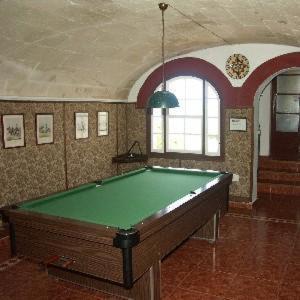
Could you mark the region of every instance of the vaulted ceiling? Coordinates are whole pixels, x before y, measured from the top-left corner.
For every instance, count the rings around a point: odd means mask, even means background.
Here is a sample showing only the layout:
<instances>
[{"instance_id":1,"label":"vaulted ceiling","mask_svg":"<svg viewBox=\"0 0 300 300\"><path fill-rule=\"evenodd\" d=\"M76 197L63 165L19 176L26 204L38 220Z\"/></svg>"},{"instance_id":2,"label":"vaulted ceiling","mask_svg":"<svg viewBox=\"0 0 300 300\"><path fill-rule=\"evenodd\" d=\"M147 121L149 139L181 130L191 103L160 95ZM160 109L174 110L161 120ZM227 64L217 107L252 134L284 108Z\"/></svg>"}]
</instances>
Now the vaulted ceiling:
<instances>
[{"instance_id":1,"label":"vaulted ceiling","mask_svg":"<svg viewBox=\"0 0 300 300\"><path fill-rule=\"evenodd\" d=\"M93 90L88 95L100 98L125 99L134 81L145 71L161 60L161 14L157 5L159 1L145 0L0 0L0 90L8 95L17 94L30 96L32 90L35 95L61 97L73 95L83 97L86 89ZM300 9L299 0L171 0L167 2L171 5L166 12L166 56L170 57L196 50L226 44L253 43L270 43L300 46ZM219 38L209 32L214 32ZM66 92L66 86L70 92Z\"/></svg>"}]
</instances>

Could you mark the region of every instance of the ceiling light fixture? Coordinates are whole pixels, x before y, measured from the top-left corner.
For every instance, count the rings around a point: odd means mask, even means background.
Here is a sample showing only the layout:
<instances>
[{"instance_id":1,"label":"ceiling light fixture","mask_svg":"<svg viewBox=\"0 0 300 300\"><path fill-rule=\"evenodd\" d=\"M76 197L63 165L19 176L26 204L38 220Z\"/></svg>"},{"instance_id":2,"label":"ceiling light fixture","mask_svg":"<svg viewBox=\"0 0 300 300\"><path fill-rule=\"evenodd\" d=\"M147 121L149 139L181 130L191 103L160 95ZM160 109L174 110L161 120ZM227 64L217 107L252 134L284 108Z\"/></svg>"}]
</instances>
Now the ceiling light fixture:
<instances>
[{"instance_id":1,"label":"ceiling light fixture","mask_svg":"<svg viewBox=\"0 0 300 300\"><path fill-rule=\"evenodd\" d=\"M179 107L179 103L175 95L172 93L166 90L165 66L164 47L165 30L164 17L164 13L167 8L168 8L168 4L164 3L160 3L158 4L160 11L161 9L162 17L162 89L161 91L157 91L149 97L147 105L148 108L170 108Z\"/></svg>"}]
</instances>

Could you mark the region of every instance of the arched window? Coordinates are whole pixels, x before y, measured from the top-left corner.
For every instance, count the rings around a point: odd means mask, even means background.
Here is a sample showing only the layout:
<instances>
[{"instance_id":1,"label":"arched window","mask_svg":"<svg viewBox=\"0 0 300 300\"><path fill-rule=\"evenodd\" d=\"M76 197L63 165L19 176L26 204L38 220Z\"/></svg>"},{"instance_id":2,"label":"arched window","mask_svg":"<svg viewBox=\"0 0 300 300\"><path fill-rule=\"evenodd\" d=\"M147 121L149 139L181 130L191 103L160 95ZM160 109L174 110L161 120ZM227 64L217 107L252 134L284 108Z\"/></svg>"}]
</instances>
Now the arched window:
<instances>
[{"instance_id":1,"label":"arched window","mask_svg":"<svg viewBox=\"0 0 300 300\"><path fill-rule=\"evenodd\" d=\"M221 153L221 118L220 99L218 94L214 87L207 81L200 78L189 76L178 76L167 81L167 90L175 94L179 101L180 107L165 110L157 109L152 110L148 132L150 131L150 141L148 141L151 154L161 154L157 156L165 156L177 154L191 154L199 156L209 156L220 157ZM158 86L157 90L162 88Z\"/></svg>"}]
</instances>

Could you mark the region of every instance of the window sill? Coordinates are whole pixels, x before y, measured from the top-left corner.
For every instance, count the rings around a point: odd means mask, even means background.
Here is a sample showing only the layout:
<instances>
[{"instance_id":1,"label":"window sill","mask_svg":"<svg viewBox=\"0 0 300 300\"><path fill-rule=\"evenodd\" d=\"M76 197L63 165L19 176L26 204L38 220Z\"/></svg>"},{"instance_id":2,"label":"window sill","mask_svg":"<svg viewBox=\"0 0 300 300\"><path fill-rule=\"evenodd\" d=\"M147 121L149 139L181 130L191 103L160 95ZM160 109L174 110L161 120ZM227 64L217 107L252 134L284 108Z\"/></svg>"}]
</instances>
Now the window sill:
<instances>
[{"instance_id":1,"label":"window sill","mask_svg":"<svg viewBox=\"0 0 300 300\"><path fill-rule=\"evenodd\" d=\"M217 161L224 162L224 155L218 156L208 156L199 154L187 153L182 153L172 152L164 153L150 152L148 155L149 158L161 158L170 159L189 160L209 161Z\"/></svg>"}]
</instances>

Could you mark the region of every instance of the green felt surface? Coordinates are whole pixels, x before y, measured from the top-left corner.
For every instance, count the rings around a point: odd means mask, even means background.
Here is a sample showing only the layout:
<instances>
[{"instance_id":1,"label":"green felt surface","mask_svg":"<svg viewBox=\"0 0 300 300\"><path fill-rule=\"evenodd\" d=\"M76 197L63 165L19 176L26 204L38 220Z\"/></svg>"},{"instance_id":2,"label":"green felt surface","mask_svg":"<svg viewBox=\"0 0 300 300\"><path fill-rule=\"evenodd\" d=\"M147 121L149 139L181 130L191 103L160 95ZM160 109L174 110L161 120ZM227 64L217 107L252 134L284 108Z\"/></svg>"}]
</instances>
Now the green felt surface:
<instances>
[{"instance_id":1,"label":"green felt surface","mask_svg":"<svg viewBox=\"0 0 300 300\"><path fill-rule=\"evenodd\" d=\"M37 200L24 203L19 207L22 209L50 215L57 216L109 226L127 229L176 201L189 193L204 186L219 176L221 173L190 171L181 171L166 169L143 169L118 176L103 181L101 185L97 187L95 183L84 185L80 187Z\"/></svg>"}]
</instances>

